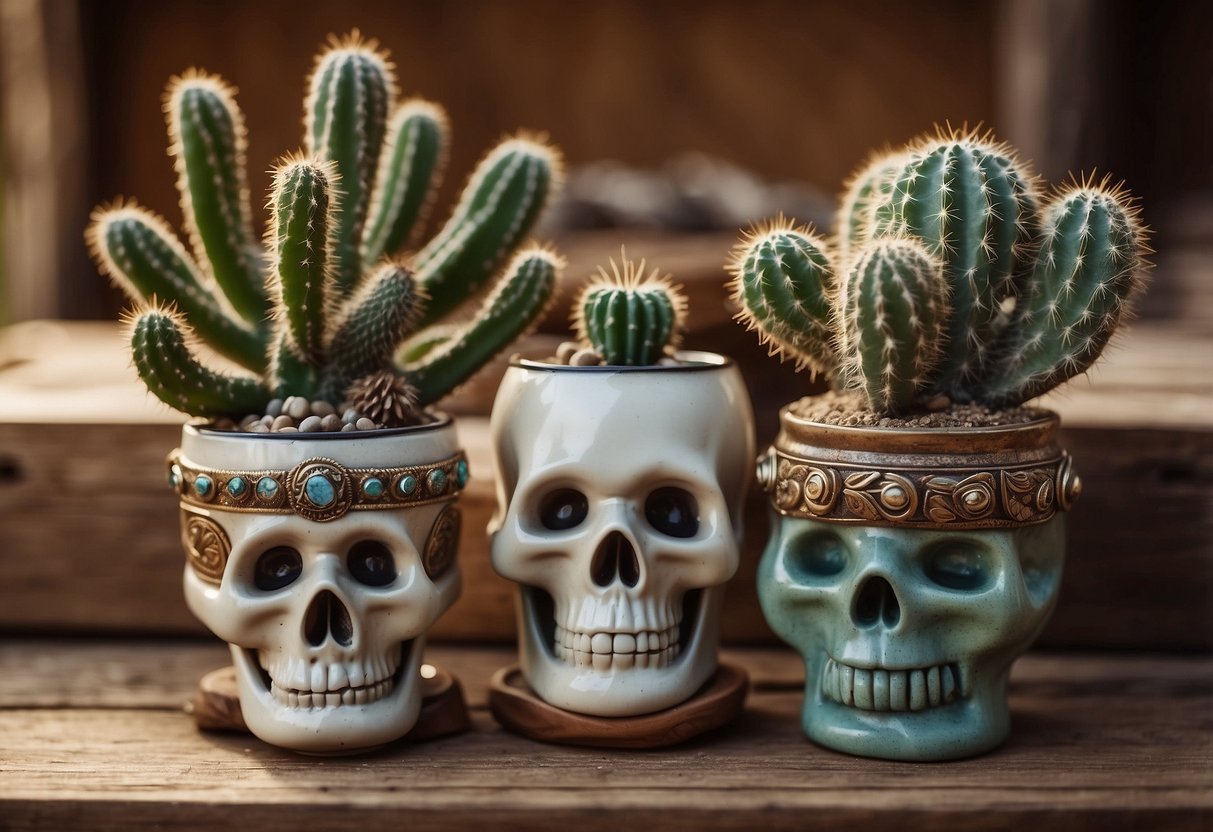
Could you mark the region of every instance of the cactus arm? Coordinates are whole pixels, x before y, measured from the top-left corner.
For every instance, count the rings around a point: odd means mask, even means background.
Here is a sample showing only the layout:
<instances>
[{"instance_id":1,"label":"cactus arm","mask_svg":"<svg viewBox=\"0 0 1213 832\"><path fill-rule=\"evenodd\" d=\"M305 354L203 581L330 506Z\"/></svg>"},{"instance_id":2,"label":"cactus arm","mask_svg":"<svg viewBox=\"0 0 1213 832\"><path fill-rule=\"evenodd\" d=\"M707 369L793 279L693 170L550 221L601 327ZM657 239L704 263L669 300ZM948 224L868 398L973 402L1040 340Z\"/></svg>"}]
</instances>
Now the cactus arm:
<instances>
[{"instance_id":1,"label":"cactus arm","mask_svg":"<svg viewBox=\"0 0 1213 832\"><path fill-rule=\"evenodd\" d=\"M944 354L937 372L936 389L958 399L969 399L969 388L982 376L996 338L1000 303L1013 291L1013 281L1036 207L1032 183L1020 174L1011 149L970 133L953 133L924 139L903 167L890 203L879 211L887 228L919 238L931 254L942 259L951 294L952 314Z\"/></svg>"},{"instance_id":2,"label":"cactus arm","mask_svg":"<svg viewBox=\"0 0 1213 832\"><path fill-rule=\"evenodd\" d=\"M368 266L376 263L384 256L394 256L413 240L431 205L445 167L448 124L445 112L436 104L420 100L411 100L401 105L393 115L388 128L387 144L381 155L362 245L361 262Z\"/></svg>"},{"instance_id":3,"label":"cactus arm","mask_svg":"<svg viewBox=\"0 0 1213 832\"><path fill-rule=\"evenodd\" d=\"M405 377L418 391L420 404L424 406L433 403L467 379L494 356L536 323L553 298L563 261L551 251L539 247L520 251L506 268L503 278L472 321L461 333L430 352L420 361L402 368Z\"/></svg>"},{"instance_id":4,"label":"cactus arm","mask_svg":"<svg viewBox=\"0 0 1213 832\"><path fill-rule=\"evenodd\" d=\"M289 159L276 170L271 201L271 233L274 250L274 286L278 312L286 323L288 332L300 355L311 364L317 365L322 361L326 335L326 317L331 292L334 229L331 218L333 206L330 178L333 174L331 163L318 163L301 159Z\"/></svg>"},{"instance_id":5,"label":"cactus arm","mask_svg":"<svg viewBox=\"0 0 1213 832\"><path fill-rule=\"evenodd\" d=\"M860 250L846 278L849 284L839 317L846 334L849 363L847 371L849 381L864 393L873 411L894 415L906 411L928 383L941 351L947 314L946 286L937 260L915 239L893 237L878 239Z\"/></svg>"},{"instance_id":6,"label":"cactus arm","mask_svg":"<svg viewBox=\"0 0 1213 832\"><path fill-rule=\"evenodd\" d=\"M846 185L838 213L837 234L838 260L842 263L849 261L852 251L876 235L878 212L891 201L893 187L904 164L907 160L904 154L896 154L886 151L875 155L853 175Z\"/></svg>"},{"instance_id":7,"label":"cactus arm","mask_svg":"<svg viewBox=\"0 0 1213 832\"><path fill-rule=\"evenodd\" d=\"M534 224L559 176L560 163L555 149L541 142L518 136L499 145L478 165L448 222L417 256L415 262L418 278L429 298L425 315L419 324L424 327L440 320L480 288Z\"/></svg>"},{"instance_id":8,"label":"cactus arm","mask_svg":"<svg viewBox=\"0 0 1213 832\"><path fill-rule=\"evenodd\" d=\"M737 318L759 334L760 341L768 346L770 354L794 359L798 367L807 367L815 374L833 374L837 364L833 342L830 300L834 279L826 254L826 244L807 229L795 227L781 218L770 226L747 235L733 250L729 270L733 276L732 284L733 298L742 308Z\"/></svg>"},{"instance_id":9,"label":"cactus arm","mask_svg":"<svg viewBox=\"0 0 1213 832\"><path fill-rule=\"evenodd\" d=\"M311 78L306 106L306 146L309 155L334 162L342 191L341 207L334 216L335 234L334 258L337 296L343 297L354 289L363 273L359 251L370 195L386 128L387 115L395 94L395 85L390 65L374 41L363 42L356 31L345 39L333 42L330 49L321 54Z\"/></svg>"},{"instance_id":10,"label":"cactus arm","mask_svg":"<svg viewBox=\"0 0 1213 832\"><path fill-rule=\"evenodd\" d=\"M260 242L253 231L245 164L245 126L231 90L219 79L194 72L171 80L166 98L171 156L173 155L184 218L197 262L206 266L238 314L255 327L265 327L269 305L263 282L263 257Z\"/></svg>"},{"instance_id":11,"label":"cactus arm","mask_svg":"<svg viewBox=\"0 0 1213 832\"><path fill-rule=\"evenodd\" d=\"M131 203L96 210L85 237L92 255L102 271L135 302L172 300L201 338L214 350L247 368L260 372L266 365L266 346L263 335L238 319L221 304L188 254L161 218Z\"/></svg>"},{"instance_id":12,"label":"cactus arm","mask_svg":"<svg viewBox=\"0 0 1213 832\"><path fill-rule=\"evenodd\" d=\"M329 398L340 398L350 383L359 378L391 365L394 351L411 331L425 302L407 269L395 264L385 264L347 301L331 341L324 393Z\"/></svg>"},{"instance_id":13,"label":"cactus arm","mask_svg":"<svg viewBox=\"0 0 1213 832\"><path fill-rule=\"evenodd\" d=\"M1136 210L1123 191L1088 184L1063 190L1045 209L1041 246L1028 285L1015 310L1001 354L1002 360L979 391L980 399L998 407L1016 404L1039 395L1086 370L1098 358L1144 285L1146 232L1139 222Z\"/></svg>"},{"instance_id":14,"label":"cactus arm","mask_svg":"<svg viewBox=\"0 0 1213 832\"><path fill-rule=\"evenodd\" d=\"M131 348L137 372L150 391L171 407L194 416L217 416L261 412L270 398L269 391L259 379L233 376L209 370L195 358L190 347L191 332L183 317L170 309L154 307L136 313L130 335Z\"/></svg>"},{"instance_id":15,"label":"cactus arm","mask_svg":"<svg viewBox=\"0 0 1213 832\"><path fill-rule=\"evenodd\" d=\"M282 398L293 395L312 399L316 397L320 389L320 374L318 368L303 356L285 326L279 325L273 337L273 349L267 375L270 385L275 397Z\"/></svg>"}]
</instances>

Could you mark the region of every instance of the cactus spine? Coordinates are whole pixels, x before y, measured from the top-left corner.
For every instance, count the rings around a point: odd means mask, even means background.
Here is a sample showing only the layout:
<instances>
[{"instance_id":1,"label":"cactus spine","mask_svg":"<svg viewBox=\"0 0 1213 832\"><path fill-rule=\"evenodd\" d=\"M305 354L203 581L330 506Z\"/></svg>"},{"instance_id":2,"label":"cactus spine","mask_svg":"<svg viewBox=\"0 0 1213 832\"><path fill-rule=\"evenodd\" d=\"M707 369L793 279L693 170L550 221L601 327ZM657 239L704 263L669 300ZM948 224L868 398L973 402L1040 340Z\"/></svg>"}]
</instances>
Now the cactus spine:
<instances>
[{"instance_id":1,"label":"cactus spine","mask_svg":"<svg viewBox=\"0 0 1213 832\"><path fill-rule=\"evenodd\" d=\"M810 316L775 290L799 290L793 263L762 231L743 239L732 260L734 298L742 304L740 316L779 352L793 355L812 369L843 367L829 376L834 388L861 390L872 409L885 413L904 412L931 393L1001 407L1017 405L1087 370L1100 354L1143 286L1148 237L1126 192L1088 181L1067 187L1041 210L1034 178L1016 159L1012 150L986 134L945 130L868 162L850 183L840 211L837 248L846 254L837 260L845 277L827 299L832 312L830 338L820 335L820 316ZM820 243L810 240L823 278L813 285L826 285L831 266ZM774 228L786 231L788 224L781 219Z\"/></svg>"},{"instance_id":2,"label":"cactus spine","mask_svg":"<svg viewBox=\"0 0 1213 832\"><path fill-rule=\"evenodd\" d=\"M846 373L852 385L864 390L874 410L897 415L909 409L917 395L928 383L940 357L948 311L945 283L941 277L939 264L921 244L909 238L883 238L865 247L846 275L845 299L839 311L844 343L850 346Z\"/></svg>"},{"instance_id":3,"label":"cactus spine","mask_svg":"<svg viewBox=\"0 0 1213 832\"><path fill-rule=\"evenodd\" d=\"M834 278L826 253L827 245L807 228L798 228L781 217L771 225L748 234L733 250L729 270L734 275L733 294L743 309L737 317L759 333L760 342L768 345L770 354L794 359L798 368L807 366L815 375L835 373L830 297L834 289Z\"/></svg>"},{"instance_id":4,"label":"cactus spine","mask_svg":"<svg viewBox=\"0 0 1213 832\"><path fill-rule=\"evenodd\" d=\"M660 276L657 268L647 273L644 259L637 265L622 252L622 266L611 260L611 273L600 267L598 276L584 287L574 307L574 325L580 340L589 343L607 365L628 366L644 366L656 363L668 348L674 347L685 313L685 298L667 277Z\"/></svg>"},{"instance_id":5,"label":"cactus spine","mask_svg":"<svg viewBox=\"0 0 1213 832\"><path fill-rule=\"evenodd\" d=\"M439 106L414 99L392 110L397 86L387 57L355 33L335 42L319 57L308 86L305 153L287 156L276 169L269 202L270 225L263 247L251 238L244 169L244 125L231 90L219 79L194 71L172 80L166 99L170 136L194 259L160 218L129 202L100 207L85 235L99 267L129 296L137 308L131 343L138 369L149 389L171 406L199 416L238 416L262 408L271 397L295 395L341 403L356 380L389 370L409 386L416 372L421 406L433 403L528 328L550 302L563 260L547 249L531 248L517 255L473 320L455 327L444 318L493 276L529 231L560 176L559 154L540 139L521 136L502 142L478 167L447 225L411 264L399 260L423 219L445 159L446 117ZM192 335L263 378L225 376L202 367L190 350ZM394 354L405 340L431 347L404 367L396 363Z\"/></svg>"}]
</instances>

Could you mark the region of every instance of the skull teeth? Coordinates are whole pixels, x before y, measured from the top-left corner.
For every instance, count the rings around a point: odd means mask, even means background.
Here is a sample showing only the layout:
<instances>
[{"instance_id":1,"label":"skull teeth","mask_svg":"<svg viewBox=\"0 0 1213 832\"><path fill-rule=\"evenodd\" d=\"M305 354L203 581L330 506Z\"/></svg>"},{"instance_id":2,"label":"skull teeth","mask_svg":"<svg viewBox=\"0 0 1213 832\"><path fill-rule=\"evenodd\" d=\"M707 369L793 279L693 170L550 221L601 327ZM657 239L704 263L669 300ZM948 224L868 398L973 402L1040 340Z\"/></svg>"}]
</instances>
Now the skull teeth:
<instances>
[{"instance_id":1,"label":"skull teeth","mask_svg":"<svg viewBox=\"0 0 1213 832\"><path fill-rule=\"evenodd\" d=\"M355 704L368 704L389 695L394 688L402 657L400 652L395 651L383 656L339 662L326 662L282 653L259 650L257 654L258 662L270 679L270 691L277 701L287 706L306 709Z\"/></svg>"},{"instance_id":2,"label":"skull teeth","mask_svg":"<svg viewBox=\"0 0 1213 832\"><path fill-rule=\"evenodd\" d=\"M643 631L636 633L580 632L557 625L555 629L554 650L556 656L567 664L579 667L592 667L597 670L644 668L662 668L672 662L681 652L678 626L673 626L661 631Z\"/></svg>"},{"instance_id":3,"label":"skull teeth","mask_svg":"<svg viewBox=\"0 0 1213 832\"><path fill-rule=\"evenodd\" d=\"M949 704L963 696L963 680L956 662L915 669L858 668L827 657L822 675L821 689L825 699L860 710L882 712L915 712Z\"/></svg>"}]
</instances>

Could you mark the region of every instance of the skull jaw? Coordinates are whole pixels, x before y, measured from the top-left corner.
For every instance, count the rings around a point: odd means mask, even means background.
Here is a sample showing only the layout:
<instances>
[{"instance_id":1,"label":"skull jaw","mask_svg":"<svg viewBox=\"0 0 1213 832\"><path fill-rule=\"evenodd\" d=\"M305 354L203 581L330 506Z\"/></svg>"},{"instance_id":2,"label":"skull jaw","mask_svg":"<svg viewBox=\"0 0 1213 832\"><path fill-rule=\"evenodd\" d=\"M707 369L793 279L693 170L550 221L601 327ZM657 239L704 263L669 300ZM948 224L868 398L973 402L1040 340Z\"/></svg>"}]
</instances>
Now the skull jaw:
<instances>
[{"instance_id":1,"label":"skull jaw","mask_svg":"<svg viewBox=\"0 0 1213 832\"><path fill-rule=\"evenodd\" d=\"M652 713L670 708L691 698L716 672L719 621L724 589L719 586L701 590L699 602L678 654L668 665L658 668L614 668L602 671L589 666L572 666L554 655L549 624L533 599L533 589L520 588L517 610L521 665L528 684L544 702L565 710L600 717L628 717Z\"/></svg>"},{"instance_id":2,"label":"skull jaw","mask_svg":"<svg viewBox=\"0 0 1213 832\"><path fill-rule=\"evenodd\" d=\"M838 703L823 694L822 672L806 674L805 699L802 715L802 727L809 739L828 748L858 756L905 761L945 761L974 756L991 750L1005 741L1009 733L1010 719L1007 697L1008 667L993 677L978 670L974 673L971 691L949 703L914 712L866 710ZM814 667L822 668L824 660L813 662Z\"/></svg>"},{"instance_id":3,"label":"skull jaw","mask_svg":"<svg viewBox=\"0 0 1213 832\"><path fill-rule=\"evenodd\" d=\"M234 644L230 645L236 672L238 694L245 723L253 734L265 742L304 754L337 756L369 751L400 738L412 730L420 714L421 698L420 667L425 638L421 636L402 645L403 657L392 692L370 704L345 704L320 708L291 708L275 700L266 684L254 652Z\"/></svg>"}]
</instances>

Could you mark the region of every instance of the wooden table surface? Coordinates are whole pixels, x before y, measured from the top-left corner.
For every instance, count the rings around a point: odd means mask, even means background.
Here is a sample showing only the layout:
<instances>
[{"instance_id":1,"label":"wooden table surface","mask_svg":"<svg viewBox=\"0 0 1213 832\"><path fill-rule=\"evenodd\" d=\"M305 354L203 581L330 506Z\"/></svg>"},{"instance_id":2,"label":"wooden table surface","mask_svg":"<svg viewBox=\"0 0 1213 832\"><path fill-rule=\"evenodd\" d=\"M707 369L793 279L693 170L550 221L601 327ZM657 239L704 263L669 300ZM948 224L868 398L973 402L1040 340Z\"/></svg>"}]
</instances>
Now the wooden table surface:
<instances>
[{"instance_id":1,"label":"wooden table surface","mask_svg":"<svg viewBox=\"0 0 1213 832\"><path fill-rule=\"evenodd\" d=\"M308 758L272 748L247 735L199 733L183 709L200 674L226 662L222 645L189 641L10 639L0 643L0 829L133 829L227 826L274 829L356 828L361 823L391 822L408 831L465 829L696 829L1023 829L1213 829L1213 661L1206 657L1167 657L1124 654L1032 653L1016 666L1012 682L1013 735L1007 745L982 758L943 764L907 764L852 758L812 745L800 734L801 668L792 652L767 648L724 651L724 659L747 666L753 681L746 712L737 724L678 748L644 752L617 752L546 745L505 733L487 713L485 685L492 671L514 657L508 648L435 647L426 656L462 678L474 723L464 735L347 758Z\"/></svg>"}]
</instances>

